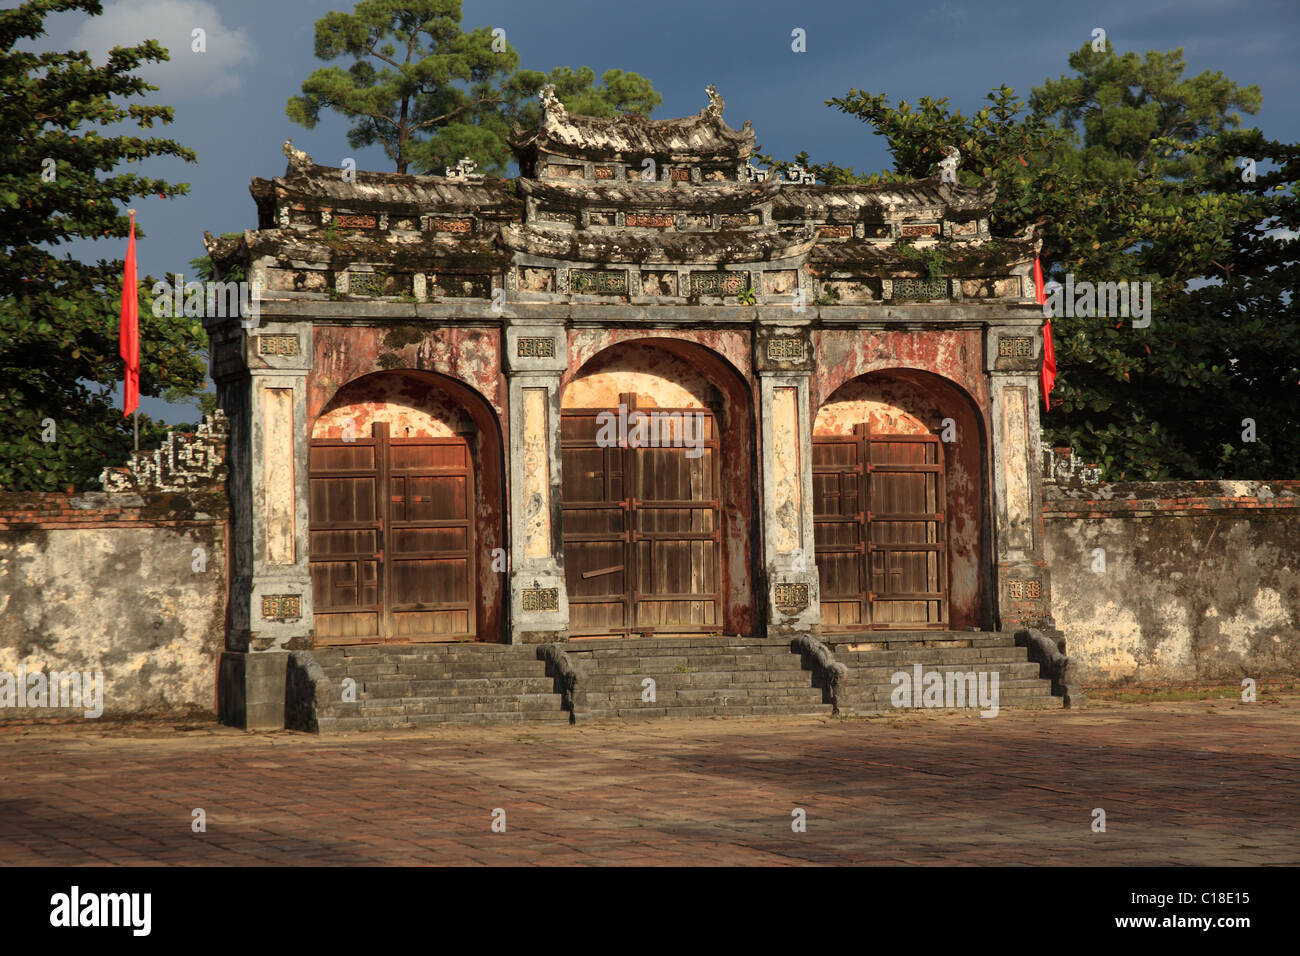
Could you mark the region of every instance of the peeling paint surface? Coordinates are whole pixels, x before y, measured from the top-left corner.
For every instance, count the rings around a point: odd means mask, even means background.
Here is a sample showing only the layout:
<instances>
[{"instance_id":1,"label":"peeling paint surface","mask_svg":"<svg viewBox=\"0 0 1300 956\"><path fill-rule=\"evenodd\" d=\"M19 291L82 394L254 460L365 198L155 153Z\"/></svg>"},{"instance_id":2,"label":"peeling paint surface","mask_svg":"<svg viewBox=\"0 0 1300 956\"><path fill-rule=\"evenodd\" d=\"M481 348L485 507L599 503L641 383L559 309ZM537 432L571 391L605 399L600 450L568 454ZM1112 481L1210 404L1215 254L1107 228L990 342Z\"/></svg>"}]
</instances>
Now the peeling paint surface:
<instances>
[{"instance_id":1,"label":"peeling paint surface","mask_svg":"<svg viewBox=\"0 0 1300 956\"><path fill-rule=\"evenodd\" d=\"M318 326L313 331L315 355L313 367L308 376L308 419L313 423L339 388L363 375L378 371L404 369L430 371L455 379L474 389L493 410L502 430L506 430L506 389L501 367L501 330L493 328L404 326L395 328Z\"/></svg>"},{"instance_id":2,"label":"peeling paint surface","mask_svg":"<svg viewBox=\"0 0 1300 956\"><path fill-rule=\"evenodd\" d=\"M782 554L791 554L801 547L803 539L802 526L803 500L797 389L788 387L774 388L772 404L774 446L782 451L774 457L773 471L775 510L775 526L771 531L776 552Z\"/></svg>"},{"instance_id":3,"label":"peeling paint surface","mask_svg":"<svg viewBox=\"0 0 1300 956\"><path fill-rule=\"evenodd\" d=\"M188 526L7 531L0 538L0 671L103 671L105 684L103 703L105 714L215 710L215 664L225 642L225 537L220 523ZM0 710L0 716L49 716L50 710ZM194 571L194 548L204 548L204 571Z\"/></svg>"},{"instance_id":4,"label":"peeling paint surface","mask_svg":"<svg viewBox=\"0 0 1300 956\"><path fill-rule=\"evenodd\" d=\"M1054 619L1066 635L1069 653L1078 661L1083 681L1106 684L1133 681L1238 680L1243 677L1292 676L1300 670L1300 558L1296 550L1300 537L1300 514L1286 511L1271 513L1191 514L1112 518L1050 516L1046 522L1046 551L1052 583ZM1105 572L1093 572L1094 552L1100 547L1106 554Z\"/></svg>"},{"instance_id":5,"label":"peeling paint surface","mask_svg":"<svg viewBox=\"0 0 1300 956\"><path fill-rule=\"evenodd\" d=\"M295 563L294 462L293 390L289 388L265 388L263 400L264 424L263 428L266 544L267 561L271 564L291 565Z\"/></svg>"},{"instance_id":6,"label":"peeling paint surface","mask_svg":"<svg viewBox=\"0 0 1300 956\"><path fill-rule=\"evenodd\" d=\"M474 428L471 417L441 390L426 382L401 376L377 376L343 386L316 419L310 436L315 439L342 439L350 421L354 438L370 438L374 423L389 423L392 438L448 438L473 432Z\"/></svg>"},{"instance_id":7,"label":"peeling paint surface","mask_svg":"<svg viewBox=\"0 0 1300 956\"><path fill-rule=\"evenodd\" d=\"M524 388L523 393L523 455L525 516L523 516L524 552L527 558L545 558L551 554L550 494L548 417L548 390L544 388Z\"/></svg>"}]
</instances>

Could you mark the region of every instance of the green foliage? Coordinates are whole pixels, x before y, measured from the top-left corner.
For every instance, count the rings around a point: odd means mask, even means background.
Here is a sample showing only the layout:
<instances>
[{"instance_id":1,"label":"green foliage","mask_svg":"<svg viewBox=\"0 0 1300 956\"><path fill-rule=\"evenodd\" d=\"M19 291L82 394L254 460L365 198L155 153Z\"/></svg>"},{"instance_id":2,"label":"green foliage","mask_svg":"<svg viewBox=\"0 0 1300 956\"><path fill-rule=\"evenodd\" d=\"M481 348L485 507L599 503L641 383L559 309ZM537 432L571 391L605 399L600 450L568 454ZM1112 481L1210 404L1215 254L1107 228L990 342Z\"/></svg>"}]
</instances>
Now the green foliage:
<instances>
[{"instance_id":1,"label":"green foliage","mask_svg":"<svg viewBox=\"0 0 1300 956\"><path fill-rule=\"evenodd\" d=\"M999 190L991 226L1004 237L1038 225L1047 279L1101 282L1151 282L1151 326L1138 330L1129 320L1063 316L1052 319L1058 371L1051 409L1043 418L1044 438L1054 445L1072 445L1083 460L1098 462L1109 480L1236 477L1276 478L1300 475L1299 340L1289 291L1296 289L1296 146L1265 142L1256 130L1239 131L1240 112L1254 113L1262 102L1258 87L1239 87L1217 71L1186 78L1182 51L1115 54L1086 45L1068 58L1075 75L1047 81L1024 102L1006 85L988 93L989 104L967 118L941 98L891 106L885 96L854 90L827 103L868 123L889 145L895 169L871 178L831 164L808 164L828 182L903 180L934 176L946 145L961 150L960 182L970 185L990 176ZM1278 168L1253 184L1242 183L1239 157L1268 160ZM1259 441L1242 442L1242 418L1255 419ZM1289 239L1268 230L1290 229Z\"/></svg>"},{"instance_id":2,"label":"green foliage","mask_svg":"<svg viewBox=\"0 0 1300 956\"><path fill-rule=\"evenodd\" d=\"M837 304L840 299L840 292L829 282L824 282L822 293L812 301L815 306L828 306Z\"/></svg>"},{"instance_id":3,"label":"green foliage","mask_svg":"<svg viewBox=\"0 0 1300 956\"><path fill-rule=\"evenodd\" d=\"M917 259L925 266L928 278L933 279L943 278L946 274L948 267L948 263L943 250L943 245L937 242L926 249L920 249L914 246L910 239L899 239L893 245L893 249L896 253L905 257Z\"/></svg>"},{"instance_id":4,"label":"green foliage","mask_svg":"<svg viewBox=\"0 0 1300 956\"><path fill-rule=\"evenodd\" d=\"M71 240L112 238L114 251L124 255L130 220L122 211L134 197L184 195L189 187L114 170L120 165L163 155L193 162L196 154L171 139L100 135L97 128L130 121L144 129L173 121L172 108L122 103L157 89L131 73L143 64L168 59L167 51L154 40L112 50L105 65L96 66L86 52L23 52L14 48L20 41L43 37L45 16L69 10L98 16L101 4L92 0L36 0L0 13L0 136L7 146L0 154L0 345L0 416L7 424L0 438L0 487L11 491L94 487L100 469L125 460L133 443L131 423L112 402L111 389L123 376L118 341L122 260L87 263L48 250ZM197 318L154 318L147 292L154 280L146 276L140 286L141 395L191 394L203 386L204 370L198 348L207 341ZM140 415L141 444L162 439L166 428ZM53 421L56 441L41 441L44 420ZM55 180L44 181L45 158L54 159Z\"/></svg>"},{"instance_id":5,"label":"green foliage","mask_svg":"<svg viewBox=\"0 0 1300 956\"><path fill-rule=\"evenodd\" d=\"M752 286L741 291L737 296L738 303L744 305L754 305L756 302L756 293Z\"/></svg>"},{"instance_id":6,"label":"green foliage","mask_svg":"<svg viewBox=\"0 0 1300 956\"><path fill-rule=\"evenodd\" d=\"M551 82L568 109L602 117L619 112L648 113L662 101L647 79L618 70L608 70L597 87L593 70L558 67L549 74L519 69L518 53L486 27L464 33L460 0L361 0L351 13L331 12L316 22L315 55L325 61L348 55L354 60L347 70L334 66L317 69L302 84L302 94L290 98L285 111L291 120L313 129L323 109L335 110L354 122L347 139L354 149L379 143L400 172L437 172L468 155L489 175L504 175L511 156L507 141L512 121L525 125L538 119L537 91Z\"/></svg>"}]
</instances>

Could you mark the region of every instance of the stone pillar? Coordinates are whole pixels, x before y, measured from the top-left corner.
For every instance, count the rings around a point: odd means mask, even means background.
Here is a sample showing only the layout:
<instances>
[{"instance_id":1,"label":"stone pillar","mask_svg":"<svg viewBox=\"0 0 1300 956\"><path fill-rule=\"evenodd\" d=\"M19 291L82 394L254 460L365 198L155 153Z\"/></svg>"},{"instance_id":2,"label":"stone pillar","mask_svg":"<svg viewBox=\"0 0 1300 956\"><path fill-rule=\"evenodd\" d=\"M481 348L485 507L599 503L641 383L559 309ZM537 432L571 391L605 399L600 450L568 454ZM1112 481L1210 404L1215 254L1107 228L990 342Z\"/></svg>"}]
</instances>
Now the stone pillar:
<instances>
[{"instance_id":1,"label":"stone pillar","mask_svg":"<svg viewBox=\"0 0 1300 956\"><path fill-rule=\"evenodd\" d=\"M809 383L813 355L806 321L761 324L755 335L755 365L760 381L760 406L758 420L761 447L762 533L767 591L766 634L776 636L820 631L820 593L814 541Z\"/></svg>"},{"instance_id":2,"label":"stone pillar","mask_svg":"<svg viewBox=\"0 0 1300 956\"><path fill-rule=\"evenodd\" d=\"M230 494L232 517L232 569L227 647L219 673L220 710L223 721L250 729L281 729L283 718L284 680L287 651L311 646L313 619L309 563L308 514L309 434L306 419L306 382L312 355L312 328L309 322L264 322L247 330L230 321L213 344L213 375L231 419ZM263 654L277 655L277 660L253 660Z\"/></svg>"},{"instance_id":3,"label":"stone pillar","mask_svg":"<svg viewBox=\"0 0 1300 956\"><path fill-rule=\"evenodd\" d=\"M994 326L986 330L986 368L991 380L991 426L996 558L995 607L1000 630L1014 630L1025 627L1050 627L1050 585L1045 557L1040 456L1040 395L1039 374L1042 358L1042 335L1036 325Z\"/></svg>"},{"instance_id":4,"label":"stone pillar","mask_svg":"<svg viewBox=\"0 0 1300 956\"><path fill-rule=\"evenodd\" d=\"M504 366L509 380L509 422L510 604L509 643L541 643L567 639L569 617L561 529L560 379L567 362L567 335L560 321L510 320L506 326Z\"/></svg>"}]
</instances>

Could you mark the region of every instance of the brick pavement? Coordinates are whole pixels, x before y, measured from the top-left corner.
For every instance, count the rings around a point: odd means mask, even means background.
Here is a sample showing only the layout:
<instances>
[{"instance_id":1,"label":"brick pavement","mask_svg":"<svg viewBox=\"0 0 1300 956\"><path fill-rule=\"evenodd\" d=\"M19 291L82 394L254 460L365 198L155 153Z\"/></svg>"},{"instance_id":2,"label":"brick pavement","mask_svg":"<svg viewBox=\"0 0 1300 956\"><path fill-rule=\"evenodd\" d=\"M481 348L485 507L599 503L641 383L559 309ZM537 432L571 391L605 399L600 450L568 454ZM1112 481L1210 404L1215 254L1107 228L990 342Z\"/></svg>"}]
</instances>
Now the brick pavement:
<instances>
[{"instance_id":1,"label":"brick pavement","mask_svg":"<svg viewBox=\"0 0 1300 956\"><path fill-rule=\"evenodd\" d=\"M294 733L250 735L204 722L190 727L0 724L0 864L614 864L905 864L1235 865L1300 864L1300 696L1254 705L1214 702L1094 706L1083 712L1005 710L992 721L962 714L916 713L863 719L783 718L606 723L574 726L461 728L320 738ZM207 833L191 832L191 809L206 810ZM1107 833L1090 830L1094 807L1106 809ZM807 832L791 832L792 809L806 810ZM493 808L506 810L506 833L491 832Z\"/></svg>"}]
</instances>

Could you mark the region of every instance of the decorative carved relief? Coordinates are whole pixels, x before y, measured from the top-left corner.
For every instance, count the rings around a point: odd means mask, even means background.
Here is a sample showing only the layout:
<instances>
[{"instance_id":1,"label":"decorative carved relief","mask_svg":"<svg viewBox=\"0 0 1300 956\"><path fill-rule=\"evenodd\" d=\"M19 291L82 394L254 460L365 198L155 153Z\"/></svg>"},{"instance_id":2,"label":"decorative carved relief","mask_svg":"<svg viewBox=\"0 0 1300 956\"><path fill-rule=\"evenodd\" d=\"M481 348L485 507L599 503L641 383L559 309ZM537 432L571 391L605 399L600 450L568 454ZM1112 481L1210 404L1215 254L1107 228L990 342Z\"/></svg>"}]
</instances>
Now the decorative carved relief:
<instances>
[{"instance_id":1,"label":"decorative carved relief","mask_svg":"<svg viewBox=\"0 0 1300 956\"><path fill-rule=\"evenodd\" d=\"M892 282L892 298L897 300L908 299L919 299L924 300L948 297L948 279L895 278Z\"/></svg>"},{"instance_id":2,"label":"decorative carved relief","mask_svg":"<svg viewBox=\"0 0 1300 956\"><path fill-rule=\"evenodd\" d=\"M737 295L748 287L748 275L744 272L691 272L690 277L690 295L729 296Z\"/></svg>"},{"instance_id":3,"label":"decorative carved relief","mask_svg":"<svg viewBox=\"0 0 1300 956\"><path fill-rule=\"evenodd\" d=\"M803 584L777 583L775 587L775 604L778 610L787 613L798 613L809 606L809 585Z\"/></svg>"},{"instance_id":4,"label":"decorative carved relief","mask_svg":"<svg viewBox=\"0 0 1300 956\"><path fill-rule=\"evenodd\" d=\"M1004 336L999 339L999 357L1033 357L1033 338L1029 336Z\"/></svg>"},{"instance_id":5,"label":"decorative carved relief","mask_svg":"<svg viewBox=\"0 0 1300 956\"><path fill-rule=\"evenodd\" d=\"M806 342L800 337L774 337L768 341L766 352L768 360L781 361L803 361L806 354Z\"/></svg>"},{"instance_id":6,"label":"decorative carved relief","mask_svg":"<svg viewBox=\"0 0 1300 956\"><path fill-rule=\"evenodd\" d=\"M1042 596L1042 588L1041 581L1036 579L1025 580L1015 579L1008 582L1008 593L1010 598L1014 600L1039 600Z\"/></svg>"},{"instance_id":7,"label":"decorative carved relief","mask_svg":"<svg viewBox=\"0 0 1300 956\"><path fill-rule=\"evenodd\" d=\"M621 270L570 270L569 275L569 292L576 294L628 294L628 272Z\"/></svg>"},{"instance_id":8,"label":"decorative carved relief","mask_svg":"<svg viewBox=\"0 0 1300 956\"><path fill-rule=\"evenodd\" d=\"M378 223L376 217L372 215L360 215L336 214L333 218L334 224L341 228L375 229Z\"/></svg>"},{"instance_id":9,"label":"decorative carved relief","mask_svg":"<svg viewBox=\"0 0 1300 956\"><path fill-rule=\"evenodd\" d=\"M256 336L257 342L257 350L259 355L270 355L295 356L299 354L299 336L291 334L265 334Z\"/></svg>"},{"instance_id":10,"label":"decorative carved relief","mask_svg":"<svg viewBox=\"0 0 1300 956\"><path fill-rule=\"evenodd\" d=\"M106 468L101 472L100 479L103 489L110 492L187 491L206 486L222 487L225 480L225 449L230 427L223 410L219 409L205 419L194 434L178 434L170 430L160 449L133 452L126 467Z\"/></svg>"},{"instance_id":11,"label":"decorative carved relief","mask_svg":"<svg viewBox=\"0 0 1300 956\"><path fill-rule=\"evenodd\" d=\"M558 588L531 588L521 590L521 609L525 612L543 612L559 610L558 593Z\"/></svg>"},{"instance_id":12,"label":"decorative carved relief","mask_svg":"<svg viewBox=\"0 0 1300 956\"><path fill-rule=\"evenodd\" d=\"M301 617L301 595L293 594L262 595L261 613L264 619L282 621Z\"/></svg>"},{"instance_id":13,"label":"decorative carved relief","mask_svg":"<svg viewBox=\"0 0 1300 956\"><path fill-rule=\"evenodd\" d=\"M555 357L555 343L552 337L521 337L517 339L517 357L548 358Z\"/></svg>"},{"instance_id":14,"label":"decorative carved relief","mask_svg":"<svg viewBox=\"0 0 1300 956\"><path fill-rule=\"evenodd\" d=\"M673 228L675 224L675 216L670 214L640 214L628 213L625 220L627 226L634 227Z\"/></svg>"}]
</instances>

